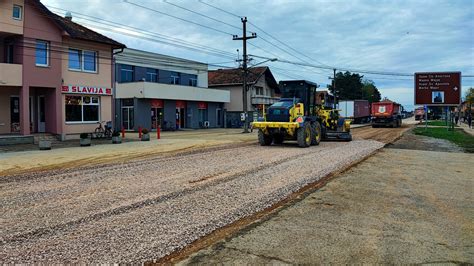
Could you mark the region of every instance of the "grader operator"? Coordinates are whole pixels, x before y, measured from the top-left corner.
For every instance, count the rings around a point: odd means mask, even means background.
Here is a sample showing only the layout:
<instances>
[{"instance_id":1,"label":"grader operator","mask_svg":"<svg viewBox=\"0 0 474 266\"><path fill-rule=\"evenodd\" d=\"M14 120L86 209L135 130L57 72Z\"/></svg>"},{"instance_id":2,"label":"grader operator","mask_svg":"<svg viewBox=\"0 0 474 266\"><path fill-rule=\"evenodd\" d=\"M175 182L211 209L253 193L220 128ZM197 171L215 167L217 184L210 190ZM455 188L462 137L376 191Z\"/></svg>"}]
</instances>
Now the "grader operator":
<instances>
[{"instance_id":1,"label":"grader operator","mask_svg":"<svg viewBox=\"0 0 474 266\"><path fill-rule=\"evenodd\" d=\"M264 116L264 121L253 122L252 127L258 130L258 140L260 145L280 144L287 140L296 140L299 147L308 147L311 145L318 145L322 139L340 139L348 141L352 140L350 129L350 121L340 118L338 112L334 109L323 104L317 104L316 93L317 84L303 80L293 80L289 81L280 81L279 85L282 93L281 100L270 106Z\"/></svg>"}]
</instances>

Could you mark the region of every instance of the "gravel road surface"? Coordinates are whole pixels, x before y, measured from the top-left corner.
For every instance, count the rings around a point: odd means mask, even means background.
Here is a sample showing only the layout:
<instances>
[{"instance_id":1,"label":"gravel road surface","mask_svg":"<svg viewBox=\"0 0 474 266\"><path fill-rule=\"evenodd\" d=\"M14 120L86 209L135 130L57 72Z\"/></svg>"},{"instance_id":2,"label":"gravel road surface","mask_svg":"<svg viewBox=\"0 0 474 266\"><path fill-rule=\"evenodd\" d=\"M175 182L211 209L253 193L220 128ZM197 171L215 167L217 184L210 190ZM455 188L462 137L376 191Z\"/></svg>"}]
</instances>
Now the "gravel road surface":
<instances>
[{"instance_id":1,"label":"gravel road surface","mask_svg":"<svg viewBox=\"0 0 474 266\"><path fill-rule=\"evenodd\" d=\"M342 169L381 148L384 143L368 140L358 140L351 142L323 142L320 146L301 149L293 145L264 147L254 145L222 148L203 152L170 156L156 156L151 158L121 163L2 177L0 181L0 203L2 215L0 219L0 263L22 263L51 262L64 263L81 262L85 263L142 262L160 258L225 225L270 206L305 185L318 180L329 173Z\"/></svg>"}]
</instances>

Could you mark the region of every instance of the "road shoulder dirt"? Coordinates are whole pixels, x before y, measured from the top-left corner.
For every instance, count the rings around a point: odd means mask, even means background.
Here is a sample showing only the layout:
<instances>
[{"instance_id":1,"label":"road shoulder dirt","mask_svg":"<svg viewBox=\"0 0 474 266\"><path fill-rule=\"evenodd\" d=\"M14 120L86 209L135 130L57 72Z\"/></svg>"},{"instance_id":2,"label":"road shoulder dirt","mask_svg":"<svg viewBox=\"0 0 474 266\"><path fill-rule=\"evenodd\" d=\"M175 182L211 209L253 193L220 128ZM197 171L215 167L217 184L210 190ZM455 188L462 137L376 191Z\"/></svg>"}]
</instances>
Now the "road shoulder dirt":
<instances>
[{"instance_id":1,"label":"road shoulder dirt","mask_svg":"<svg viewBox=\"0 0 474 266\"><path fill-rule=\"evenodd\" d=\"M472 263L474 259L473 205L472 189L474 184L471 175L474 170L473 156L465 153L426 151L400 149L385 149L338 177L323 188L309 195L299 202L273 214L269 219L264 219L217 243L208 248L196 253L181 263L186 264L212 264L217 263L232 264L289 263L293 264L348 263Z\"/></svg>"}]
</instances>

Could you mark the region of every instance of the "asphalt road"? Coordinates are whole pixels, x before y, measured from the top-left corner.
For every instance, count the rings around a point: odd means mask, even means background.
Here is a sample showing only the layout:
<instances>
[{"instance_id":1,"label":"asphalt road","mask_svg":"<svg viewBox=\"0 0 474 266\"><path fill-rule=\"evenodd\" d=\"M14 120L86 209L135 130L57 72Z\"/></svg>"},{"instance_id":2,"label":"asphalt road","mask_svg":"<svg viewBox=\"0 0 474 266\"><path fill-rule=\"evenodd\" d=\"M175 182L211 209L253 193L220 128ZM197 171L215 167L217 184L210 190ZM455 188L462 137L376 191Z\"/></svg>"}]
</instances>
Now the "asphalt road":
<instances>
[{"instance_id":1,"label":"asphalt road","mask_svg":"<svg viewBox=\"0 0 474 266\"><path fill-rule=\"evenodd\" d=\"M228 264L232 265L247 264L349 264L370 263L399 264L440 263L474 263L474 210L473 189L474 157L470 154L455 152L444 152L401 149L385 149L336 178L323 188L309 194L301 201L290 204L279 211L273 213L205 249L193 254L180 264Z\"/></svg>"}]
</instances>

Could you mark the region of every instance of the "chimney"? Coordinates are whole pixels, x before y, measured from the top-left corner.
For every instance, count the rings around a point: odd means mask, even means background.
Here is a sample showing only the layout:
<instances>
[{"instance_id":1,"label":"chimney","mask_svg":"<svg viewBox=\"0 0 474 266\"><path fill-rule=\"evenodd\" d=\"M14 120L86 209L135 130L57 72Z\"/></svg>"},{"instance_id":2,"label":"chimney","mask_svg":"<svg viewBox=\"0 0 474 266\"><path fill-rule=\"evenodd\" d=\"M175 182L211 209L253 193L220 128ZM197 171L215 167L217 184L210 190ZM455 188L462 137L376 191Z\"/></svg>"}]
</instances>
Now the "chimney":
<instances>
[{"instance_id":1,"label":"chimney","mask_svg":"<svg viewBox=\"0 0 474 266\"><path fill-rule=\"evenodd\" d=\"M69 11L67 11L65 15L65 19L70 20L68 21L72 21L72 13Z\"/></svg>"}]
</instances>

